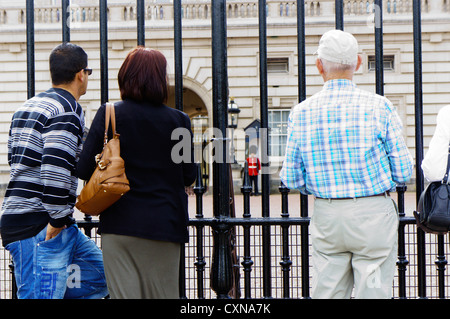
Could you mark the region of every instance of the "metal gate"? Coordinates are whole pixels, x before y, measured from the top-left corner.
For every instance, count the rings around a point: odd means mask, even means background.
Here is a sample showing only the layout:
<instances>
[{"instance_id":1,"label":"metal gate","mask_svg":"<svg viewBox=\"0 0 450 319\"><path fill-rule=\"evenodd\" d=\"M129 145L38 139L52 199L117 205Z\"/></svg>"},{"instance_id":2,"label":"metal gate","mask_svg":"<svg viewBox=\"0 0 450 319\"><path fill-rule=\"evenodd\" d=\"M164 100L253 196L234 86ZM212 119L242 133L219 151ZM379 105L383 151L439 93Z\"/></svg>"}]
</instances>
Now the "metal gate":
<instances>
[{"instance_id":1,"label":"metal gate","mask_svg":"<svg viewBox=\"0 0 450 319\"><path fill-rule=\"evenodd\" d=\"M272 216L270 210L270 175L262 174L261 217L251 217L250 188L247 169L243 181L242 191L244 214L242 218L236 218L233 213L234 204L230 170L225 151L221 160L213 162L213 218L203 217L203 198L205 191L200 170L194 189L196 200L196 217L190 220L191 240L182 251L180 274L180 298L310 298L310 259L308 197L300 194L300 217L290 217L288 207L288 195L290 190L281 184L279 190L282 201L280 217ZM405 216L404 196L406 185L399 185L397 189L400 224L399 228L398 273L393 286L395 298L426 297L430 285L436 288L437 293L432 293L434 297L445 298L448 285L444 236L425 235L422 230L416 230L414 218ZM213 126L223 134L219 137L214 137L212 142L226 150L230 139L227 135L228 76L227 71L227 5L225 0L212 0L211 5L213 105ZM416 147L416 199L424 188L424 181L420 166L423 158L421 16L421 0L413 0L414 60ZM266 8L266 0L258 0L259 33L260 97L261 129L268 129L268 110ZM182 47L182 0L174 0L175 102L177 108L182 109L183 102ZM298 102L303 101L306 97L305 26L305 1L297 1L298 91ZM375 19L375 36L376 92L384 95L383 62L383 0L373 0ZM108 77L107 0L99 0L101 69L101 103L108 101ZM34 0L26 0L28 97L34 96ZM144 0L137 0L137 44L145 46L145 35ZM69 0L62 0L62 25L63 41L70 41L70 30L67 25ZM335 0L335 27L344 30L344 0ZM268 138L262 133L261 151L263 168L268 166ZM427 259L429 249L436 258L436 275L432 278L426 273L432 265ZM89 233L98 225L88 218L77 223Z\"/></svg>"}]
</instances>

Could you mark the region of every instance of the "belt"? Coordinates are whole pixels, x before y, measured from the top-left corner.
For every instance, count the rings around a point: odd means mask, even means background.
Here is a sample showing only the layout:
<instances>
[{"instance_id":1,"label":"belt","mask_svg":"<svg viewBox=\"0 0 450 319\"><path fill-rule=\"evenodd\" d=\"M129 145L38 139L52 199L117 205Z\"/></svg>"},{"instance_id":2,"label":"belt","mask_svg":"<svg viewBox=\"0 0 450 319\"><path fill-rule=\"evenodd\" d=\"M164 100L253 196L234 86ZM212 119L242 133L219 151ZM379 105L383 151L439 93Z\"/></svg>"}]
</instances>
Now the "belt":
<instances>
[{"instance_id":1,"label":"belt","mask_svg":"<svg viewBox=\"0 0 450 319\"><path fill-rule=\"evenodd\" d=\"M359 198L366 198L382 196L387 198L388 197L390 196L390 191L385 191L385 192L378 194L371 195L367 196L355 197L335 198L324 198L318 197L316 196L317 199L330 200L348 200L352 199L355 200Z\"/></svg>"}]
</instances>

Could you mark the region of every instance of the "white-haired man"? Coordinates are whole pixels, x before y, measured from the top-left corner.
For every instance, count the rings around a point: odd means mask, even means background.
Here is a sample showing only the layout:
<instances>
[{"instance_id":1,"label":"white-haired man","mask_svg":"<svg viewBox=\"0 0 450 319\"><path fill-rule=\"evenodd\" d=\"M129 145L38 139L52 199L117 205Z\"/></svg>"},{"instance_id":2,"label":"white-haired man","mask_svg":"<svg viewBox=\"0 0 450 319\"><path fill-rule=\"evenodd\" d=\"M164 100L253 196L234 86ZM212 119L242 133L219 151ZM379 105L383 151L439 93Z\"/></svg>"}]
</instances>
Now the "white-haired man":
<instances>
[{"instance_id":1,"label":"white-haired man","mask_svg":"<svg viewBox=\"0 0 450 319\"><path fill-rule=\"evenodd\" d=\"M355 298L391 298L397 253L397 239L398 217L396 206L389 194L397 185L410 179L413 169L413 161L402 136L402 123L392 103L385 97L357 88L353 80L354 73L361 65L357 41L352 34L338 30L332 30L322 35L317 52L316 65L325 82L323 89L293 108L289 118L286 155L280 175L282 181L289 188L298 189L304 194L311 194L315 196L314 211L311 222L311 237L313 249L313 273L312 298L350 298L353 292Z\"/></svg>"}]
</instances>

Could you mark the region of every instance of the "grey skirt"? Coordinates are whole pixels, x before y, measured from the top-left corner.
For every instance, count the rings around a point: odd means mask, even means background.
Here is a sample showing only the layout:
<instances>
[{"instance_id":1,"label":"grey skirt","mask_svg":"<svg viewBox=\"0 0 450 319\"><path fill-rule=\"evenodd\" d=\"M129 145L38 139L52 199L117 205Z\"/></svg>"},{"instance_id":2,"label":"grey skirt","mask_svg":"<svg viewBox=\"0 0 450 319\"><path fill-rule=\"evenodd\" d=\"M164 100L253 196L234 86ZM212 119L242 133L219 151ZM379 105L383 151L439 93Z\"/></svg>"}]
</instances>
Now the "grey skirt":
<instances>
[{"instance_id":1,"label":"grey skirt","mask_svg":"<svg viewBox=\"0 0 450 319\"><path fill-rule=\"evenodd\" d=\"M109 292L111 299L179 299L179 279L180 244L171 242L158 241L129 236L110 234L102 234L102 247L105 273Z\"/></svg>"}]
</instances>

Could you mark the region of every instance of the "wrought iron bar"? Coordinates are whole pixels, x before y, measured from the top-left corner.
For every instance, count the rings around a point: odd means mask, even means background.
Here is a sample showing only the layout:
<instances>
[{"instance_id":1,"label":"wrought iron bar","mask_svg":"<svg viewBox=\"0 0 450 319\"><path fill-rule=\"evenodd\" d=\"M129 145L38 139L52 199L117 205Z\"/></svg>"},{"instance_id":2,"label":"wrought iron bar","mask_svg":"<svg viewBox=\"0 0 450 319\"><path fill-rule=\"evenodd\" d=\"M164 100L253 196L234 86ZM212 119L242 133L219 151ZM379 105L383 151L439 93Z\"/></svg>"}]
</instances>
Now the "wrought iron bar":
<instances>
[{"instance_id":1,"label":"wrought iron bar","mask_svg":"<svg viewBox=\"0 0 450 319\"><path fill-rule=\"evenodd\" d=\"M343 0L335 0L335 23L336 29L340 30L344 30L344 5Z\"/></svg>"},{"instance_id":2,"label":"wrought iron bar","mask_svg":"<svg viewBox=\"0 0 450 319\"><path fill-rule=\"evenodd\" d=\"M32 98L35 94L35 41L34 18L34 0L26 0L26 28L27 50L27 93L28 99Z\"/></svg>"},{"instance_id":3,"label":"wrought iron bar","mask_svg":"<svg viewBox=\"0 0 450 319\"><path fill-rule=\"evenodd\" d=\"M199 300L204 298L204 288L203 284L204 272L206 264L203 252L204 227L205 226L201 225L196 226L197 234L197 255L195 264L197 271L197 292ZM194 188L194 192L196 196L196 215L195 217L200 219L203 218L203 195L205 191L205 187L203 185L202 174L200 164L197 167L197 177Z\"/></svg>"},{"instance_id":4,"label":"wrought iron bar","mask_svg":"<svg viewBox=\"0 0 450 319\"><path fill-rule=\"evenodd\" d=\"M71 16L70 11L69 13L70 8L69 4L70 0L62 0L61 3L62 8L61 12L62 32L62 41L66 43L71 41L70 40L70 25L71 21L70 20Z\"/></svg>"},{"instance_id":5,"label":"wrought iron bar","mask_svg":"<svg viewBox=\"0 0 450 319\"><path fill-rule=\"evenodd\" d=\"M17 294L18 290L17 285L15 278L15 270L13 261L11 260L9 267L11 275L11 299L17 299Z\"/></svg>"},{"instance_id":6,"label":"wrought iron bar","mask_svg":"<svg viewBox=\"0 0 450 319\"><path fill-rule=\"evenodd\" d=\"M182 111L184 109L183 100L183 84L182 51L182 32L181 9L181 0L175 0L173 5L174 9L174 34L175 76L175 108ZM197 237L197 246L197 260L196 265L199 279L198 282L198 297L203 299L203 276L205 265L203 254L203 227L199 226L197 229ZM141 45L145 45L145 29L144 0L138 0L138 41ZM180 294L183 290L185 294L185 260L184 256L185 252L185 244L182 244L181 250L180 275ZM195 191L197 191L197 205L200 197L200 201L204 191L201 184ZM198 169L200 172L196 179L201 181L201 168L199 164ZM200 209L202 209L202 205L200 205Z\"/></svg>"},{"instance_id":7,"label":"wrought iron bar","mask_svg":"<svg viewBox=\"0 0 450 319\"><path fill-rule=\"evenodd\" d=\"M181 242L180 247L180 256L179 277L179 298L182 299L187 299L186 292L186 276L185 272L186 266L186 259L185 244Z\"/></svg>"},{"instance_id":8,"label":"wrought iron bar","mask_svg":"<svg viewBox=\"0 0 450 319\"><path fill-rule=\"evenodd\" d=\"M447 262L446 258L445 253L444 235L438 235L437 237L438 241L437 243L438 251L437 258L435 262L436 266L437 266L438 276L438 286L439 298L444 299L445 297L445 273Z\"/></svg>"},{"instance_id":9,"label":"wrought iron bar","mask_svg":"<svg viewBox=\"0 0 450 319\"><path fill-rule=\"evenodd\" d=\"M253 262L251 258L250 245L250 230L251 226L247 225L243 226L244 248L244 254L242 264L244 272L244 298L248 299L251 298L251 274ZM244 164L244 169L243 186L241 187L241 191L243 194L243 217L247 219L251 219L250 204L250 194L252 190L252 187L250 183L248 169L248 163L246 160ZM246 150L248 150L248 138L246 135Z\"/></svg>"},{"instance_id":10,"label":"wrought iron bar","mask_svg":"<svg viewBox=\"0 0 450 319\"><path fill-rule=\"evenodd\" d=\"M174 0L174 36L175 66L175 70L178 70L175 73L175 107L179 110L183 110L183 77L182 54L182 23L181 0Z\"/></svg>"},{"instance_id":11,"label":"wrought iron bar","mask_svg":"<svg viewBox=\"0 0 450 319\"><path fill-rule=\"evenodd\" d=\"M375 55L376 73L375 71L376 77L376 93L380 95L384 95L384 81L383 48L383 13L382 0L375 0L374 4L375 8L374 26L375 38Z\"/></svg>"},{"instance_id":12,"label":"wrought iron bar","mask_svg":"<svg viewBox=\"0 0 450 319\"><path fill-rule=\"evenodd\" d=\"M222 136L213 139L215 153L215 159L213 162L213 207L214 217L216 222L212 225L214 242L211 275L211 287L216 293L218 298L229 298L228 294L231 289L233 278L232 271L231 248L230 235L231 237L231 228L229 222L230 209L229 202L229 173L227 164L228 159L226 131L227 127L228 82L227 69L227 44L226 21L226 0L217 0L212 2L212 65L213 99L213 127L221 131Z\"/></svg>"},{"instance_id":13,"label":"wrought iron bar","mask_svg":"<svg viewBox=\"0 0 450 319\"><path fill-rule=\"evenodd\" d=\"M302 3L297 6L297 27L298 33L297 37L298 51L298 71L299 75L298 78L299 102L306 100L306 65L305 42L305 36L306 32L305 25L305 17L304 0ZM308 226L302 226L301 231L302 259L301 257L302 269L301 267L302 275L302 295L305 299L309 297L309 245ZM302 194L300 195L301 215L303 217L308 217L308 196Z\"/></svg>"},{"instance_id":14,"label":"wrought iron bar","mask_svg":"<svg viewBox=\"0 0 450 319\"><path fill-rule=\"evenodd\" d=\"M100 23L99 21L100 29L100 58L101 90L101 105L109 101L108 95L108 49L107 26L107 0L99 0L100 16Z\"/></svg>"},{"instance_id":15,"label":"wrought iron bar","mask_svg":"<svg viewBox=\"0 0 450 319\"><path fill-rule=\"evenodd\" d=\"M303 223L301 226L301 261L302 269L301 267L302 277L302 294L303 298L310 298L309 287L309 227L309 223L307 224ZM307 196L302 194L300 202L301 210L301 218L309 221L308 212L308 203Z\"/></svg>"},{"instance_id":16,"label":"wrought iron bar","mask_svg":"<svg viewBox=\"0 0 450 319\"><path fill-rule=\"evenodd\" d=\"M297 35L298 57L298 89L299 103L306 99L306 55L305 50L306 52L305 37L305 1L301 0L297 6Z\"/></svg>"},{"instance_id":17,"label":"wrought iron bar","mask_svg":"<svg viewBox=\"0 0 450 319\"><path fill-rule=\"evenodd\" d=\"M416 202L420 197L420 195L424 188L424 177L421 167L421 163L423 159L423 107L422 84L422 55L421 22L421 0L413 0L413 25L414 59L414 82L415 104L415 128L416 132L415 136L416 166ZM423 230L419 228L417 230L418 274L418 278L419 298L426 298L426 281L425 238L425 234Z\"/></svg>"},{"instance_id":18,"label":"wrought iron bar","mask_svg":"<svg viewBox=\"0 0 450 319\"><path fill-rule=\"evenodd\" d=\"M145 46L145 5L144 0L136 0L137 2L137 44L141 46ZM175 7L175 2L174 5Z\"/></svg>"},{"instance_id":19,"label":"wrought iron bar","mask_svg":"<svg viewBox=\"0 0 450 319\"><path fill-rule=\"evenodd\" d=\"M262 199L262 217L270 217L270 205L269 201L270 191L270 176L267 171L269 167L268 146L268 99L267 76L267 33L266 0L259 0L259 42L260 76L260 107L261 127L262 131L260 134L261 162ZM262 231L263 241L263 247L262 247L264 256L263 263L263 283L264 297L269 298L271 297L271 260L270 227L263 227Z\"/></svg>"},{"instance_id":20,"label":"wrought iron bar","mask_svg":"<svg viewBox=\"0 0 450 319\"><path fill-rule=\"evenodd\" d=\"M289 225L293 226L298 225L306 225L306 226L310 224L310 217L292 217L292 216L288 219L280 217L271 217L267 218L263 217L241 218L236 218L228 219L227 224L230 226L244 226L248 225L253 226L276 226ZM215 227L217 225L223 222L215 218L204 218L199 220L195 219L190 219L189 224L193 226L200 224L207 226ZM405 225L415 225L416 221L414 217L406 216L399 219L400 224Z\"/></svg>"},{"instance_id":21,"label":"wrought iron bar","mask_svg":"<svg viewBox=\"0 0 450 319\"><path fill-rule=\"evenodd\" d=\"M289 225L282 225L282 260L280 264L282 268L283 278L283 298L290 298L290 286L289 282L290 278L289 275L292 264L290 257L289 250ZM281 213L281 217L284 218L289 219L288 200L288 195L290 191L282 182L279 188L282 198Z\"/></svg>"},{"instance_id":22,"label":"wrought iron bar","mask_svg":"<svg viewBox=\"0 0 450 319\"><path fill-rule=\"evenodd\" d=\"M399 298L403 299L406 298L406 275L407 267L409 263L406 256L405 245L405 223L399 223L398 236L398 259L397 264L398 270ZM405 200L404 195L407 189L406 185L402 184L398 185L396 189L398 198L397 199L398 209L399 215L399 219L405 218Z\"/></svg>"}]
</instances>

